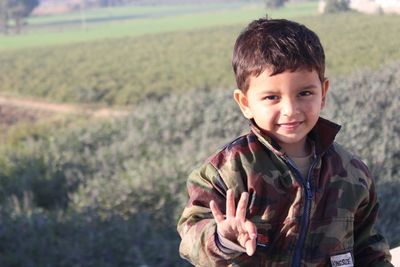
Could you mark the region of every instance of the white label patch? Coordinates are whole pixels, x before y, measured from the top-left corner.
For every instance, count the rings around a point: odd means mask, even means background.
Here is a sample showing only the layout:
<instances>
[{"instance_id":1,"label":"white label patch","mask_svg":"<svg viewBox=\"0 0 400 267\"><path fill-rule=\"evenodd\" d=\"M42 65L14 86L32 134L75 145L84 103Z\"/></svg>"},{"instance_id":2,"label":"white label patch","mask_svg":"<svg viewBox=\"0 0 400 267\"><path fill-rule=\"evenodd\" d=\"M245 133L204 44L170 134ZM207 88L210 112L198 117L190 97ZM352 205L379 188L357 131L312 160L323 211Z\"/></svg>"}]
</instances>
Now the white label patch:
<instances>
[{"instance_id":1,"label":"white label patch","mask_svg":"<svg viewBox=\"0 0 400 267\"><path fill-rule=\"evenodd\" d=\"M330 260L333 267L352 267L354 266L353 262L352 255L349 251L348 253L339 255L331 256Z\"/></svg>"}]
</instances>

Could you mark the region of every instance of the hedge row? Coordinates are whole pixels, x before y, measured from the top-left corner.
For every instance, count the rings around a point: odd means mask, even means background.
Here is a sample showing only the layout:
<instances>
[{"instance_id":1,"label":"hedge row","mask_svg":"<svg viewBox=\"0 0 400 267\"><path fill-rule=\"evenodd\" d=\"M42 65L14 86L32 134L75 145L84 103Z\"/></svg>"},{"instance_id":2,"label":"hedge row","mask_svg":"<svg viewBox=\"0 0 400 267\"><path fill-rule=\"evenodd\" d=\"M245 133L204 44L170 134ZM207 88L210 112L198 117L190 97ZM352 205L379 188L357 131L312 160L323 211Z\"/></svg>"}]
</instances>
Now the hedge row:
<instances>
[{"instance_id":1,"label":"hedge row","mask_svg":"<svg viewBox=\"0 0 400 267\"><path fill-rule=\"evenodd\" d=\"M191 90L207 87L213 89L235 87L230 63L233 45L236 37L244 25L237 25L184 32L150 35L134 38L115 39L64 46L52 47L5 52L0 53L0 93L39 97L59 102L98 103L105 105L135 105L147 98L161 98L170 93L184 93ZM327 55L327 68L329 74L348 74L358 68L370 67L377 68L380 64L400 59L400 38L392 38L398 35L398 25L400 25L400 16L385 15L375 16L348 13L325 16L310 16L306 18L299 18L300 22L308 26L319 34Z\"/></svg>"},{"instance_id":2,"label":"hedge row","mask_svg":"<svg viewBox=\"0 0 400 267\"><path fill-rule=\"evenodd\" d=\"M175 229L177 220L186 201L185 182L189 172L225 143L249 128L233 101L229 90L215 90L201 89L178 95L171 94L159 101L153 99L140 103L130 117L109 122L84 122L67 128L47 130L16 142L5 144L0 149L0 266L181 266L186 264L178 255L179 238ZM400 245L399 213L400 207L397 197L400 186L399 176L400 156L400 119L398 115L400 99L400 63L385 66L375 72L369 71L361 72L349 77L340 77L333 79L327 108L323 116L343 124L338 140L365 160L375 176L382 205L379 227L389 240L392 247Z\"/></svg>"}]
</instances>

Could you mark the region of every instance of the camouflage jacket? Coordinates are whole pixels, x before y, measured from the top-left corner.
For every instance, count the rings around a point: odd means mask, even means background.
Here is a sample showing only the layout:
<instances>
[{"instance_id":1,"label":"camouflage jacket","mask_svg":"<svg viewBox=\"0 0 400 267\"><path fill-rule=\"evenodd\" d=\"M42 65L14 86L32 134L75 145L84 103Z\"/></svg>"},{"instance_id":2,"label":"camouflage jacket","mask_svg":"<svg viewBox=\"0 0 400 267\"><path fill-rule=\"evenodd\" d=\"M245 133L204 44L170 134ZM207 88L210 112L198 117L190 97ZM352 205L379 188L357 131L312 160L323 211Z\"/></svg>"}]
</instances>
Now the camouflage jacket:
<instances>
[{"instance_id":1,"label":"camouflage jacket","mask_svg":"<svg viewBox=\"0 0 400 267\"><path fill-rule=\"evenodd\" d=\"M284 154L273 140L264 134L253 124L251 132L236 139L206 161L202 166L191 173L187 182L189 200L178 223L178 231L182 239L180 246L180 254L196 266L316 266L363 266L391 266L389 248L384 238L375 231L374 225L377 218L378 204L373 180L366 166L358 159L346 151L333 140L341 127L321 117L308 137L313 143L313 159L307 177L302 177L291 160ZM242 252L223 253L216 241L216 225L209 207L210 200L215 200L221 211L225 212L225 196L228 188L234 189L237 202L241 192L246 191L250 194L247 217L257 225L258 238L270 241L258 244L255 254L251 257Z\"/></svg>"}]
</instances>

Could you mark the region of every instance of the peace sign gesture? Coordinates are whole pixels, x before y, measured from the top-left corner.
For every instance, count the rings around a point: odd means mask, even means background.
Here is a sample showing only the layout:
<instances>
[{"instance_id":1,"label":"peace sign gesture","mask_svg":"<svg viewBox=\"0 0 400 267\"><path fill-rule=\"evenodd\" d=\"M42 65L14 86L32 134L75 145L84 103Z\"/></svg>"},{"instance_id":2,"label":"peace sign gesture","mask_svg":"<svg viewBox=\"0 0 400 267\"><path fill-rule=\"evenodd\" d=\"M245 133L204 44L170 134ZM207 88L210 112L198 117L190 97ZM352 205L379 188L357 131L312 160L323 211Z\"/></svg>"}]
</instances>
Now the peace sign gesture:
<instances>
[{"instance_id":1,"label":"peace sign gesture","mask_svg":"<svg viewBox=\"0 0 400 267\"><path fill-rule=\"evenodd\" d=\"M246 253L250 256L253 255L256 249L256 244L257 230L255 224L249 220L246 219L246 211L249 198L249 194L247 192L243 192L237 205L237 209L235 206L234 193L232 189L228 189L226 197L226 216L222 213L214 201L210 201L210 207L214 218L217 224L217 230L219 235L233 242L238 244L246 249Z\"/></svg>"}]
</instances>

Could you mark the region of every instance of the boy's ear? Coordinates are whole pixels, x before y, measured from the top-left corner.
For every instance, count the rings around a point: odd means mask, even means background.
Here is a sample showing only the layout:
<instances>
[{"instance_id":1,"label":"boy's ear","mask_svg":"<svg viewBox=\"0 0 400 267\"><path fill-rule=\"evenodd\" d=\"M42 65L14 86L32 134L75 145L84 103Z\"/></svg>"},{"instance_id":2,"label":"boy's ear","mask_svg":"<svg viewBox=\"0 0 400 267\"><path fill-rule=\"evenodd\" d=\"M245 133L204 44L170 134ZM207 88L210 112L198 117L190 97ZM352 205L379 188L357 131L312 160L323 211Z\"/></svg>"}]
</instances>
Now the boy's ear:
<instances>
[{"instance_id":1,"label":"boy's ear","mask_svg":"<svg viewBox=\"0 0 400 267\"><path fill-rule=\"evenodd\" d=\"M322 97L321 108L324 108L326 103L326 99L327 93L329 89L330 84L329 79L326 78L322 84Z\"/></svg>"},{"instance_id":2,"label":"boy's ear","mask_svg":"<svg viewBox=\"0 0 400 267\"><path fill-rule=\"evenodd\" d=\"M239 106L244 116L248 119L252 119L253 117L253 115L250 108L249 108L247 96L240 90L239 89L235 89L233 95L234 99Z\"/></svg>"}]
</instances>

